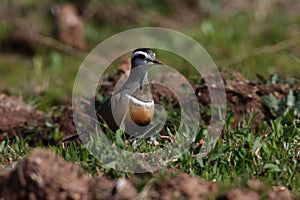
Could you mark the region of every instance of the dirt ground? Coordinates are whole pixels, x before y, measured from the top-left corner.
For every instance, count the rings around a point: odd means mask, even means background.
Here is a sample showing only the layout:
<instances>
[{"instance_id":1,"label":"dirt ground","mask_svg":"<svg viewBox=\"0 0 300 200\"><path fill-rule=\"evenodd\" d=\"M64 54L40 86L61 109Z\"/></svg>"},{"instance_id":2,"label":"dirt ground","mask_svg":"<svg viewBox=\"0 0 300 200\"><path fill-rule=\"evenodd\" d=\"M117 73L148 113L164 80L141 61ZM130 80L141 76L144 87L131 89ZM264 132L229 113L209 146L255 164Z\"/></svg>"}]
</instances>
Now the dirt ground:
<instances>
[{"instance_id":1,"label":"dirt ground","mask_svg":"<svg viewBox=\"0 0 300 200\"><path fill-rule=\"evenodd\" d=\"M183 173L178 174L166 180L147 185L143 190L138 192L129 179L111 180L105 177L92 178L83 171L81 167L76 164L66 162L62 158L54 156L52 152L44 149L35 149L13 169L5 169L0 171L0 198L9 199L130 199L210 199L212 198L234 200L235 199L259 199L259 195L262 190L266 191L264 185L257 180L250 180L247 188L234 188L225 192L219 192L220 185L216 183L203 180L198 177L192 177ZM10 96L6 94L0 94L0 141L4 140L6 137L13 138L15 134L22 138L30 136L31 140L30 145L35 146L35 143L40 142L44 144L50 144L54 142L49 140L49 135L52 127L47 126L47 121L51 121L58 129L66 135L70 135L76 133L72 118L72 107L67 103L60 116L50 116L24 103L20 98ZM229 109L234 111L234 117L235 121L232 125L233 129L243 117L247 118L251 111L258 112L253 124L254 130L261 120L266 120L273 117L269 111L263 104L260 97L264 95L272 94L279 98L284 95L286 96L289 90L290 85L284 84L264 85L257 82L251 82L247 80L240 74L234 71L222 73L225 85ZM167 106L176 107L180 106L175 96L168 89L153 85L152 90L155 101L159 103L163 98L172 99ZM279 187L270 188L266 194L268 199L292 199L290 191ZM200 105L209 105L210 99L207 88L204 83L203 85L193 85L197 95ZM100 93L105 96L111 93L115 84L123 72L121 70L119 73L108 78L108 81L105 86L101 87ZM164 77L166 80L170 79L175 80L175 76L171 74ZM209 119L209 116L204 116L203 119ZM100 102L96 102L96 106L100 106Z\"/></svg>"},{"instance_id":2,"label":"dirt ground","mask_svg":"<svg viewBox=\"0 0 300 200\"><path fill-rule=\"evenodd\" d=\"M61 116L50 116L24 103L21 98L15 97L2 93L0 96L0 112L2 116L0 119L0 141L6 137L13 138L15 134L21 137L30 136L33 142L49 143L49 139L48 135L51 128L46 126L46 121L51 121L66 135L73 135L76 131L72 117L72 109L71 105L68 101L62 110ZM228 109L234 111L234 121L231 127L235 128L240 121L244 118L247 120L250 113L258 113L251 128L256 128L261 121L265 121L275 118L267 107L262 103L261 96L272 94L278 99L283 96L287 96L290 89L295 90L300 90L300 86L295 86L292 88L287 84L281 83L268 85L257 82L251 82L244 78L239 72L233 71L222 72L223 79L225 84L226 97L227 96ZM180 106L175 95L168 89L159 85L155 84L151 87L154 101L158 103L168 98L168 102L164 105L171 108L179 108ZM103 96L107 96L111 94L117 82L124 73L121 69L118 73L109 77L105 84L100 88L99 93ZM210 104L210 97L206 84L197 85L192 84L200 105L204 106ZM178 84L178 77L173 74L166 74L164 79ZM209 123L210 117L201 112L204 122ZM100 102L96 99L96 108L101 106Z\"/></svg>"},{"instance_id":3,"label":"dirt ground","mask_svg":"<svg viewBox=\"0 0 300 200\"><path fill-rule=\"evenodd\" d=\"M54 156L51 151L39 148L35 149L13 169L8 169L0 171L0 199L28 199L32 200L41 199L79 199L95 200L114 199L146 199L160 199L164 200L179 199L210 199L215 198L221 200L258 200L260 192L265 189L263 184L257 180L251 180L248 184L248 188L235 188L222 193L218 192L220 186L214 182L209 182L204 180L199 177L192 177L184 173L180 173L165 180L157 181L150 185L146 185L142 191L138 192L133 185L130 180L122 178L115 180L111 180L105 177L101 177L93 178L84 173L83 169L76 164L67 162L60 157ZM267 192L268 200L278 199L287 200L292 199L290 192L284 188L274 187Z\"/></svg>"},{"instance_id":4,"label":"dirt ground","mask_svg":"<svg viewBox=\"0 0 300 200\"><path fill-rule=\"evenodd\" d=\"M248 180L247 186L234 188L223 192L221 183L206 181L198 177L193 177L184 173L179 173L163 180L149 182L141 191L137 190L133 180L121 178L117 180L112 180L104 176L94 178L85 173L81 167L75 163L66 162L63 158L55 156L50 150L36 148L13 168L0 169L0 199L28 199L32 200L41 199L47 200L60 199L124 199L201 199L236 200L258 200L263 192L265 198L271 200L279 199L286 200L292 199L290 191L280 186L269 188L257 179ZM72 107L69 100L65 104L60 115L52 116L40 111L24 102L20 97L11 96L6 93L0 93L0 142L7 138L14 139L16 135L21 138L28 138L29 145L34 147L38 144L49 145L60 145L61 141L56 141L50 133L57 129L66 136L73 135L76 131L72 117ZM281 83L269 85L249 81L236 71L228 71L222 73L225 86L228 108L234 112L234 122L230 125L235 129L243 118L247 120L251 112L257 113L251 128L256 130L262 121L276 118L262 102L261 96L272 94L278 99L287 95L290 89L300 90L300 86L291 86ZM26 24L22 26L18 25L18 29L9 34L2 44L3 51L17 51L30 56L35 54L34 45L46 43L41 37L40 33L48 33L44 30L45 24L35 26ZM74 9L68 5L55 15L58 27L58 38L62 41L80 49L85 49L87 44L83 37L83 25ZM237 11L254 12L258 14L262 11L256 8L265 7L265 16L274 4L285 7L289 14L299 14L300 0L257 1L239 1L225 0L223 12L219 14L223 17L233 16ZM205 14L196 5L197 1L189 0L172 2L173 8L177 13L174 19L154 18L149 24L153 26L159 26L173 28L184 25L191 20L202 18ZM99 21L107 19L114 24L119 24L126 27L145 15L138 9L129 5L125 8L118 6L112 6L108 5L100 9L92 7L90 11L95 13L86 16L86 20L93 15ZM152 85L152 91L155 102L160 102L165 99L169 100L166 107L175 108L181 107L174 94L167 89L157 85ZM207 87L204 83L199 85L192 84L200 106L205 107L211 102ZM110 95L115 85L124 72L126 65L125 61L124 69L109 77L105 84L101 88L99 93L104 96ZM18 9L13 7L13 2L11 7L4 8L1 13L2 21L10 22ZM159 78L177 85L179 77L172 73ZM202 112L201 117L205 123L209 123L210 117L206 112ZM78 22L70 25L66 15ZM100 102L96 100L96 107L102 106ZM79 0L78 7L82 5ZM68 32L71 28L72 33Z\"/></svg>"},{"instance_id":5,"label":"dirt ground","mask_svg":"<svg viewBox=\"0 0 300 200\"><path fill-rule=\"evenodd\" d=\"M34 107L27 105L23 102L21 98L5 95L7 94L0 94L0 115L1 113L0 122L0 141L4 140L6 137L13 138L15 134L20 137L24 137L27 135L32 138L32 144L38 141L42 142L47 140L47 136L49 133L49 129L47 130L45 122L51 118L44 113L35 109Z\"/></svg>"}]
</instances>

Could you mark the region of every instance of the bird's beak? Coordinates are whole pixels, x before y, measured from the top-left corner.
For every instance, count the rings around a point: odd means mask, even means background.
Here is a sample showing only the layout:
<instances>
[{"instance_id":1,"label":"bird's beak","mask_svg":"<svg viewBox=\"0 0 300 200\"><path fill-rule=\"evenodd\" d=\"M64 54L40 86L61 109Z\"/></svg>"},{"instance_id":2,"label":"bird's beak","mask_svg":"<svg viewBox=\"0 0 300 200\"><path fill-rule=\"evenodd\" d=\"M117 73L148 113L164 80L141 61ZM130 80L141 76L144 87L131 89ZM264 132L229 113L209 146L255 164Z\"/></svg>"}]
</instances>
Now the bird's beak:
<instances>
[{"instance_id":1,"label":"bird's beak","mask_svg":"<svg viewBox=\"0 0 300 200\"><path fill-rule=\"evenodd\" d=\"M164 64L160 61L158 60L155 60L151 61L155 64L162 65Z\"/></svg>"}]
</instances>

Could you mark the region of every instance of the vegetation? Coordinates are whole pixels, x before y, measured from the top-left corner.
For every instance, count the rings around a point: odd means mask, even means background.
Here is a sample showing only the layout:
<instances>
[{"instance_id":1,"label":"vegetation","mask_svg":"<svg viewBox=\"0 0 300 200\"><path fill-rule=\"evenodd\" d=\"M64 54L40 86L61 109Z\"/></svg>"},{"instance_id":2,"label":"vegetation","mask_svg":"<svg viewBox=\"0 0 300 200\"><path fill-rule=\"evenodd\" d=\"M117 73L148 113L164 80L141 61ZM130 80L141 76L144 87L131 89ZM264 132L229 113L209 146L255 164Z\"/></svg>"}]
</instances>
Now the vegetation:
<instances>
[{"instance_id":1,"label":"vegetation","mask_svg":"<svg viewBox=\"0 0 300 200\"><path fill-rule=\"evenodd\" d=\"M220 70L234 69L241 72L245 77L254 81L259 81L266 85L277 83L287 84L294 86L295 90L290 90L287 96L279 98L273 95L265 95L260 98L273 117L267 121L263 121L257 129L250 128L257 113L253 113L247 121L242 119L236 127L231 126L234 120L232 111L228 111L222 134L212 151L204 157L198 155L201 144L201 139L208 133L206 124L201 124L201 129L188 151L184 152L179 158L165 166L159 175L141 177L135 184L141 189L149 180L168 176L169 172L174 173L178 170L183 171L194 176L200 176L205 179L224 183L225 187L244 186L249 179L256 178L264 182L267 186L282 185L291 190L294 196L300 198L300 94L299 88L300 44L300 16L297 11L286 12L294 5L273 4L268 9L258 12L247 4L236 10L232 4L231 12L222 9L224 5L217 1L190 1L198 3L196 7L190 6L179 1L173 5L168 0L158 1L135 1L131 0L97 1L78 1L77 5L84 22L84 35L88 44L88 50L78 52L82 57L96 45L110 36L124 30L142 26L154 26L158 24L178 30L192 37L202 45L216 62ZM54 5L54 1L45 4L35 0L27 1L3 1L0 13L4 13L13 8L20 12L10 12L0 23L0 90L9 94L23 97L27 103L51 115L59 115L59 108L64 106L71 98L75 75L84 58L56 47L60 43L57 38L55 20L48 8ZM112 178L123 177L131 177L135 174L116 171L102 164L81 143L74 143L65 148L58 144L45 146L68 161L79 163L87 173L96 176L104 173ZM28 22L31 18L44 37L55 38L49 46L42 41L29 43L33 53L28 55L22 50L7 44L10 39L11 31L21 22ZM16 136L13 140L6 139L0 142L0 168L13 166L34 148L43 144L28 145L30 138L20 138ZM158 57L163 57L165 63L176 68L196 83L200 80L192 73L183 66L189 65L185 60L162 51ZM121 131L116 134L111 134L111 139L116 141L116 145L127 150L133 147ZM155 146L144 140L134 142L139 142L140 150L151 151ZM122 58L113 63L108 71L113 73L120 64ZM114 10L114 6L125 14L121 16L116 12L113 18L107 12ZM168 110L172 121L176 121L176 110ZM53 128L52 136L61 139L61 134L57 129ZM170 140L155 138L161 144L167 144ZM168 130L167 134L169 138L174 137L174 132ZM179 7L187 7L187 12L181 13ZM131 14L132 9L138 10L135 15ZM70 1L62 0L55 2L64 3ZM208 104L205 109L209 110ZM54 125L49 122L49 126Z\"/></svg>"}]
</instances>

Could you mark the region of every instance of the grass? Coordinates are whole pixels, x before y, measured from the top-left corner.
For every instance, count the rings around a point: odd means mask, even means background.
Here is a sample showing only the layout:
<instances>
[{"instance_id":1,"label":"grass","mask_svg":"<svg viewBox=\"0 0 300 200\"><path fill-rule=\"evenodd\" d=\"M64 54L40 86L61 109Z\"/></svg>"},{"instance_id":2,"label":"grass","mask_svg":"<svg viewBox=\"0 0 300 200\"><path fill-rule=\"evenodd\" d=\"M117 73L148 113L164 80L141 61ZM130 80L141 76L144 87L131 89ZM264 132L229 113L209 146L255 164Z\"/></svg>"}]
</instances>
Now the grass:
<instances>
[{"instance_id":1,"label":"grass","mask_svg":"<svg viewBox=\"0 0 300 200\"><path fill-rule=\"evenodd\" d=\"M233 115L229 113L222 136L217 142L216 145L208 155L204 157L197 155L200 148L196 145L207 131L204 127L199 133L199 136L192 144L189 151L184 152L176 161L168 163L159 174L151 177L146 177L147 180L136 180L137 182L146 184L149 179L167 176L165 169L178 169L195 176L199 176L207 180L215 181L225 183L226 188L236 186L245 186L249 179L256 178L260 180L269 187L273 185L282 185L291 190L294 196L300 196L299 183L300 185L299 162L300 128L299 116L291 115L292 109L287 114L270 121L270 128L262 128L257 131L252 131L250 127L255 114L247 121L241 121L236 130L232 129L230 125ZM62 146L48 146L57 155L62 156L65 160L79 163L86 172L94 176L104 173L112 178L123 177L133 177L134 174L118 171L111 169L112 165L105 166L88 151L85 146L79 143L73 143L67 148L62 148ZM29 147L23 139L16 137L14 141L5 140L0 143L0 148L1 152L0 163L2 167L7 166L8 160L13 164L20 159L30 151L32 147ZM131 145L128 145L127 141L123 139L122 133L118 131L116 135L113 135L117 146L129 150L133 150ZM141 140L138 150L144 152L153 152L150 144L146 141ZM107 153L114 156L114 152Z\"/></svg>"},{"instance_id":2,"label":"grass","mask_svg":"<svg viewBox=\"0 0 300 200\"><path fill-rule=\"evenodd\" d=\"M239 11L229 17L220 18L218 14L222 11L220 2L207 2L203 1L201 4L203 11L207 16L179 26L178 30L190 36L201 44L209 53L220 69L236 69L248 78L257 80L256 73L268 78L272 74L279 74L283 77L288 77L295 76L299 78L299 70L300 57L299 52L296 47L300 44L299 38L292 45L277 51L272 51L276 47L270 47L270 52L256 55L257 49L258 48L275 44L293 37L298 37L297 30L297 25L300 20L298 15L289 15L279 7L275 7L268 13L264 16L258 17L254 15L251 11L245 12ZM29 101L36 86L40 86L45 92L45 99L54 105L54 98L57 99L65 95L70 96L73 83L76 72L83 60L63 53L48 46L34 44L33 48L34 52L34 57L22 56L8 58L10 57L5 54L1 53L0 58L0 77L1 82L0 89L4 90L8 88L15 94L25 96ZM100 20L93 20L89 18L85 22L84 34L91 48L112 35L131 28L145 26L153 26L152 21L158 17L162 17L175 23L178 22L173 19L176 14L174 5L169 5L167 1L156 1L150 5L149 1L127 1L128 7L139 8L146 14L132 20L126 21L119 26L117 19L112 19L107 16ZM174 67L187 75L193 74L193 70L186 70L191 68L185 60L169 54L165 57L163 52L162 56L158 55L170 66ZM35 16L34 12L25 12L23 17L29 19L36 18L43 22L40 28L45 32L49 34L53 34L54 22L49 13L41 16ZM3 21L0 27L1 36L0 41L4 41L12 28L17 23L20 16L11 16L11 21ZM20 7L24 6L24 10L37 9L45 9L45 5L37 6L34 0L29 3L20 3ZM87 11L91 11L98 6L103 6L104 2L89 1L83 6ZM232 62L228 62L230 58L242 55L241 54L249 55L243 59ZM43 65L39 66L43 74L36 74L36 65ZM124 5L124 3L119 1L113 1L114 5ZM37 13L47 13L42 10ZM17 49L15 53L21 50Z\"/></svg>"},{"instance_id":3,"label":"grass","mask_svg":"<svg viewBox=\"0 0 300 200\"><path fill-rule=\"evenodd\" d=\"M271 112L273 110L275 119L263 122L266 126L260 126L260 130L253 130L250 128L256 115L253 113L248 121L242 120L234 130L231 125L234 121L233 116L233 112L229 111L226 121L224 121L224 129L221 138L218 139L216 144L212 151L206 156L202 157L198 155L201 144L201 140L207 133L207 129L203 125L188 151L184 152L176 159L164 166L159 173L148 176L136 176L132 173L119 171L111 169L119 162L126 162L126 160L119 160L110 163L104 166L102 161L93 156L89 150L82 143L72 143L66 149L59 145L45 147L50 149L57 155L62 156L66 161L78 163L89 174L93 176L100 176L104 174L112 178L124 177L128 177L132 179L136 187L140 190L145 186L152 182L165 180L170 176L170 172L175 173L179 170L194 176L199 176L207 180L215 181L221 184L221 191L237 186L242 187L247 187L247 181L254 178L263 182L267 188L276 185L282 185L291 190L294 197L300 197L300 189L299 191L300 178L299 169L300 125L299 107L300 97L296 90L294 93L290 92L287 97L282 97L284 103L279 103L266 95L264 102ZM28 145L29 138L25 139L16 137L10 141L7 139L0 143L0 167L12 167L20 160L31 151L33 147ZM123 132L118 130L116 134L111 133L107 130L111 140L116 142L113 145L129 151L148 152L152 152L158 148L147 140L137 140L129 142L124 136ZM103 155L102 159L113 158L120 152L111 148L106 153L100 150ZM170 140L156 138L161 147L169 144ZM177 139L172 132L167 132L169 137ZM177 117L172 116L173 110L170 109L171 121ZM57 130L53 130L53 134L57 134ZM265 124L269 124L268 128Z\"/></svg>"},{"instance_id":4,"label":"grass","mask_svg":"<svg viewBox=\"0 0 300 200\"><path fill-rule=\"evenodd\" d=\"M59 105L71 96L74 78L80 65L80 59L69 58L71 57L55 51L50 52L48 58L44 55L35 55L32 59L28 60L28 58L20 56L19 57L6 55L0 55L1 86L1 90L7 90L11 94L23 97L26 102L30 104L36 104L35 106L41 110L48 112L53 105Z\"/></svg>"},{"instance_id":5,"label":"grass","mask_svg":"<svg viewBox=\"0 0 300 200\"><path fill-rule=\"evenodd\" d=\"M192 150L185 153L179 158L177 162L168 164L167 168L179 168L179 170L184 171L192 175L197 175L207 180L211 180L226 183L231 183L227 187L246 185L247 179L256 178L263 182L268 186L275 185L282 185L292 190L293 195L299 196L300 192L298 187L300 183L299 166L297 159L297 153L300 143L300 124L286 126L281 118L271 121L271 128L267 130L261 130L257 132L252 132L249 127L249 123L243 123L240 129L233 131L229 125L223 135L223 138L218 141L216 146L210 154L206 157L197 156ZM76 162L80 164L86 172L95 176L101 172L113 178L122 177L132 177L133 174L116 171L108 168L104 168L98 160L81 144L71 144L66 150L61 147L50 147L56 154L61 156L68 161ZM1 166L6 165L8 158L13 163L28 153L31 148L21 139L17 138L14 142L8 144L8 140L1 142ZM156 176L164 176L164 169L161 174Z\"/></svg>"},{"instance_id":6,"label":"grass","mask_svg":"<svg viewBox=\"0 0 300 200\"><path fill-rule=\"evenodd\" d=\"M204 137L207 132L204 124L188 151L183 153L176 161L169 163L159 174L137 180L140 189L152 178L160 180L167 176L166 169L179 169L193 175L197 175L209 180L225 182L228 187L245 185L248 179L257 178L269 186L281 184L290 189L295 196L300 198L300 167L299 163L300 129L300 92L296 90L291 92L288 96L278 99L271 95L261 97L275 119L261 123L270 125L267 129L262 127L255 131L250 129L252 120L240 122L240 126L235 130L231 128L232 119L232 113L228 113L223 134L210 154L204 157L197 156L200 146L198 147L200 139ZM277 74L290 82L291 85L299 85L299 73L300 57L298 45L300 45L299 28L300 16L289 14L280 7L276 7L264 16L257 17L250 11L240 11L230 16L221 18L217 16L223 11L218 1L201 1L204 17L182 24L178 23L178 30L190 36L201 44L208 52L221 70L236 69L251 80L260 80L267 84L278 81L276 77L270 82L266 78L273 74ZM51 114L54 106L65 104L65 99L70 100L74 80L82 59L67 54L46 46L34 44L33 49L35 54L31 56L25 55L17 49L13 52L0 52L0 91L6 91L13 95L22 96L28 104L34 105L39 109ZM145 14L132 20L122 21L120 26L117 19L108 19L104 16L102 21L90 19L85 21L84 34L91 48L112 35L130 28L155 25L154 19L164 19L168 22L177 23L177 15L176 8L169 5L167 1L130 1L124 2L132 7L137 7ZM44 147L50 149L68 161L77 162L83 167L86 172L94 176L104 173L112 178L123 177L132 177L133 174L115 171L102 165L82 144L76 143L65 149L58 145ZM54 22L42 9L42 17L29 10L38 9L36 0L31 0L29 4L24 2L18 6L28 11L19 16L14 16L9 20L1 20L0 29L0 42L4 41L14 25L21 17L25 19L37 19L43 21L41 31L52 36ZM12 140L5 140L0 143L0 167L12 166L30 152L33 147L28 146L28 139L16 137ZM187 61L177 56L160 50L157 56L167 64L177 69L197 84L201 81ZM117 138L117 146L131 150L132 146L127 143L121 131L111 137L112 141ZM141 151L152 151L154 146L142 140L138 142ZM178 110L169 109L170 127L178 118ZM287 41L291 38L296 38L291 45L285 46L288 42L283 42L283 48L277 50L275 45L283 41ZM92 0L87 2L84 8L91 9L102 4ZM115 5L125 5L123 1L113 1ZM168 144L169 140L157 140L162 144ZM120 62L116 61L111 68L117 68ZM58 130L53 130L53 135L59 135ZM265 47L270 47L265 51L260 51ZM202 110L209 112L209 107ZM170 138L174 133L168 132ZM242 59L231 59L238 58L242 55ZM63 0L59 2L70 2Z\"/></svg>"}]
</instances>

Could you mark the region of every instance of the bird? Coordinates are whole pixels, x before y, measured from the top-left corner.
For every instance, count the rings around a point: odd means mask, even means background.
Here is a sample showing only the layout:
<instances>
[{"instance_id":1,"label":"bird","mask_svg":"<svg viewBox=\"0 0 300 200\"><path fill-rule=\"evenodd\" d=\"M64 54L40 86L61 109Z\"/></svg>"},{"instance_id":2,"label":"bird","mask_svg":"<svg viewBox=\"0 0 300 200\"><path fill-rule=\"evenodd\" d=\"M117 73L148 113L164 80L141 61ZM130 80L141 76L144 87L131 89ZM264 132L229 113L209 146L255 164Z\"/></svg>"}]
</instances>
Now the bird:
<instances>
[{"instance_id":1,"label":"bird","mask_svg":"<svg viewBox=\"0 0 300 200\"><path fill-rule=\"evenodd\" d=\"M153 99L150 86L148 79L148 70L155 65L164 65L161 61L157 60L155 52L149 48L138 48L133 51L131 57L131 69L127 81L114 93L104 102L100 108L96 110L98 121L105 123L109 129L115 132L124 124L126 133L130 135L134 135L141 131L144 131L151 122L153 118L155 109L154 99ZM62 140L65 143L79 139L80 133Z\"/></svg>"}]
</instances>

